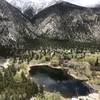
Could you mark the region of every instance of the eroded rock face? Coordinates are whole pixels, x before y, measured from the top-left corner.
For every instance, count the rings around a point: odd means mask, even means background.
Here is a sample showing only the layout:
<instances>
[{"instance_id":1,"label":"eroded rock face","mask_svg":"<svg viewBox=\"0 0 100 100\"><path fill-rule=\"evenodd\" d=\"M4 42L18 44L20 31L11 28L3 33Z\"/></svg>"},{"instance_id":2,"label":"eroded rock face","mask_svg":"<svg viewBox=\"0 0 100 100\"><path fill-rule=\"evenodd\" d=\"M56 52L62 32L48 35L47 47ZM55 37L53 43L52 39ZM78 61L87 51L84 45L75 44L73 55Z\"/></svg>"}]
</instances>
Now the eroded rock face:
<instances>
[{"instance_id":1,"label":"eroded rock face","mask_svg":"<svg viewBox=\"0 0 100 100\"><path fill-rule=\"evenodd\" d=\"M33 39L36 37L34 34L32 25L31 24L18 9L12 6L4 0L0 0L0 46L8 46L12 47L18 45L16 44L20 44L26 41L26 40Z\"/></svg>"},{"instance_id":2,"label":"eroded rock face","mask_svg":"<svg viewBox=\"0 0 100 100\"><path fill-rule=\"evenodd\" d=\"M100 8L87 8L81 7L71 4L64 2L62 2L54 5L42 11L35 16L33 17L32 22L34 26L34 31L40 36L48 37L52 39L59 39L63 40L65 39L77 41L84 42L88 42L97 40L98 42L100 39L100 12Z\"/></svg>"}]
</instances>

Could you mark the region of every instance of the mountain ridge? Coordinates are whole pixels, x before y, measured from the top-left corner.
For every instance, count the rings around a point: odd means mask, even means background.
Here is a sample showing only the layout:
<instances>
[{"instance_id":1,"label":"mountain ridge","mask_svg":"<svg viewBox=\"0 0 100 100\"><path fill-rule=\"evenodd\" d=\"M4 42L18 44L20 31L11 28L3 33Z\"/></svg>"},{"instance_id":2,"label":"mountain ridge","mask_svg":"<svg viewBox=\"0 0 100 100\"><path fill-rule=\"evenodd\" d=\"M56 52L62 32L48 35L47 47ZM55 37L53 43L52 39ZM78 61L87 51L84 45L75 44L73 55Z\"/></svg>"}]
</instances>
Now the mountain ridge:
<instances>
[{"instance_id":1,"label":"mountain ridge","mask_svg":"<svg viewBox=\"0 0 100 100\"><path fill-rule=\"evenodd\" d=\"M55 0L48 1L44 0L39 1L29 0L9 0L11 1L7 0L10 4L18 8L23 12L31 7L31 8L35 9L36 13L44 9L50 5L52 5L56 3L57 2L59 1Z\"/></svg>"},{"instance_id":2,"label":"mountain ridge","mask_svg":"<svg viewBox=\"0 0 100 100\"><path fill-rule=\"evenodd\" d=\"M10 51L17 49L22 49L22 51L24 47L28 49L31 49L28 47L32 47L32 48L36 46L40 47L46 43L50 42L50 47L52 44L57 44L58 42L56 41L59 41L65 45L65 43L67 47L69 45L73 45L73 43L78 43L74 45L78 45L80 43L89 43L93 44L97 42L99 43L100 41L100 11L99 13L100 8L90 8L82 7L68 3L64 2L58 3L47 8L43 10L34 16L33 17L28 14L30 16L27 16L18 9L14 7L8 3L4 0L0 0L0 38L0 48L4 48L2 49L3 53L5 48L7 50L10 48L9 52ZM48 44L44 45L47 46L48 46Z\"/></svg>"},{"instance_id":3,"label":"mountain ridge","mask_svg":"<svg viewBox=\"0 0 100 100\"><path fill-rule=\"evenodd\" d=\"M33 23L34 29L37 34L41 36L57 39L71 39L77 41L85 42L96 41L100 40L100 33L99 29L100 23L99 17L100 19L99 12L99 8L88 8L79 6L64 2L61 2L47 8L40 12L36 15L35 15L31 21Z\"/></svg>"}]
</instances>

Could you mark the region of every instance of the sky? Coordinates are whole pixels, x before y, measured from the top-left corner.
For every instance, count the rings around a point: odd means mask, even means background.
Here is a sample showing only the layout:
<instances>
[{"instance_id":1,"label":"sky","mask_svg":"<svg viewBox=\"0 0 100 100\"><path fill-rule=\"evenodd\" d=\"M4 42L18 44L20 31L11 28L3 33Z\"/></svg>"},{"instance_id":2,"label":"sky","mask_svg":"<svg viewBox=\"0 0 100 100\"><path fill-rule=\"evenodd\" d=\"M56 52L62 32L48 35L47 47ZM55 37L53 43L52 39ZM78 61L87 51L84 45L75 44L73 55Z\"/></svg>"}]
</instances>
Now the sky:
<instances>
[{"instance_id":1,"label":"sky","mask_svg":"<svg viewBox=\"0 0 100 100\"><path fill-rule=\"evenodd\" d=\"M88 7L92 7L96 5L100 4L100 0L65 0L63 1L68 1L74 4L75 4Z\"/></svg>"},{"instance_id":2,"label":"sky","mask_svg":"<svg viewBox=\"0 0 100 100\"><path fill-rule=\"evenodd\" d=\"M82 6L86 6L87 7L88 6L89 7L93 6L92 7L95 5L99 4L100 2L100 0L64 0L62 1L67 1L72 3L75 4ZM33 1L37 3L40 3L44 1L45 2L51 2L53 0L30 0L28 1ZM6 0L10 2L11 1L13 0ZM60 0L55 0L58 1ZM26 1L24 0L22 0L24 1ZM29 0L26 0L27 1Z\"/></svg>"},{"instance_id":3,"label":"sky","mask_svg":"<svg viewBox=\"0 0 100 100\"><path fill-rule=\"evenodd\" d=\"M45 4L43 5L48 4L54 1L65 1L78 5L86 7L94 7L96 5L100 4L100 0L16 0L17 1L21 1L26 2L31 1L37 4L41 5L41 3ZM6 0L9 2L14 1L14 0Z\"/></svg>"}]
</instances>

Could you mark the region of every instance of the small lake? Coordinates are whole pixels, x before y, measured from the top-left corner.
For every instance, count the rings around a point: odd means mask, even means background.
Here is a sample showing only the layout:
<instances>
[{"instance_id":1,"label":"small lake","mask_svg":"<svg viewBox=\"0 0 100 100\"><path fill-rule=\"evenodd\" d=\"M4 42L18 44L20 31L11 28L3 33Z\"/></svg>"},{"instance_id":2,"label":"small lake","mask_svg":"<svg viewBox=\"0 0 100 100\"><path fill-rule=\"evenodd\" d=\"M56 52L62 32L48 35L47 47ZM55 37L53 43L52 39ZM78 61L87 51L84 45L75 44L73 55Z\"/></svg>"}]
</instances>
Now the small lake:
<instances>
[{"instance_id":1,"label":"small lake","mask_svg":"<svg viewBox=\"0 0 100 100\"><path fill-rule=\"evenodd\" d=\"M44 90L51 92L58 92L62 94L62 96L67 97L79 96L83 96L88 95L88 94L93 92L94 90L87 84L83 81L73 79L73 78L66 74L65 76L65 72L64 74L63 70L59 69L54 69L47 66L40 66L42 67L36 66L37 67L33 66L35 67L31 67L30 73L33 81L38 84L44 87Z\"/></svg>"}]
</instances>

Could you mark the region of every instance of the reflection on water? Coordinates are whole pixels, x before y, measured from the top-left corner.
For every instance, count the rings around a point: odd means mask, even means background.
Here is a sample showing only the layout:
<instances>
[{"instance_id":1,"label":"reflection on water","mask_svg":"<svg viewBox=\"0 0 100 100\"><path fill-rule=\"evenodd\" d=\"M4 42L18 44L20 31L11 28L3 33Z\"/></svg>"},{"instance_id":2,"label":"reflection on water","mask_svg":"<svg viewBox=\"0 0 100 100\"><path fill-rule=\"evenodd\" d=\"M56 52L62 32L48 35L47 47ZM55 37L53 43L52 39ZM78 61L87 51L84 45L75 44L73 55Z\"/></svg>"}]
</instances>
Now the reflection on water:
<instances>
[{"instance_id":1,"label":"reflection on water","mask_svg":"<svg viewBox=\"0 0 100 100\"><path fill-rule=\"evenodd\" d=\"M51 78L48 76L42 73L36 73L33 77L33 79L35 82L40 84L41 85L45 85L43 86L49 87L49 85L56 84L56 81Z\"/></svg>"},{"instance_id":2,"label":"reflection on water","mask_svg":"<svg viewBox=\"0 0 100 100\"><path fill-rule=\"evenodd\" d=\"M61 81L52 79L51 77L44 73L37 72L33 75L32 79L38 84L43 86L46 91L50 91L53 92L54 91L59 92L64 95L64 96L69 97L80 95L80 96L87 95L89 95L87 94L91 92L89 91L93 91L86 83L76 80L67 80Z\"/></svg>"}]
</instances>

